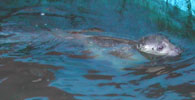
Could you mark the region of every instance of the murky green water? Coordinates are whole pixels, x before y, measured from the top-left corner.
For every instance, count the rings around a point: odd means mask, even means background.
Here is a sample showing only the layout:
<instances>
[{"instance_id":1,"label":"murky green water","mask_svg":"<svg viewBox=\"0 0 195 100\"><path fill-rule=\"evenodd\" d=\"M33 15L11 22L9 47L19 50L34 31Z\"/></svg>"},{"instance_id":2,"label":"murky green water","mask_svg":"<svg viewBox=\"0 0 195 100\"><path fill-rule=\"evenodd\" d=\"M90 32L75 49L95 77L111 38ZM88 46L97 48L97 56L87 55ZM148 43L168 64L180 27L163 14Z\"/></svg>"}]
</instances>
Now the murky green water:
<instances>
[{"instance_id":1,"label":"murky green water","mask_svg":"<svg viewBox=\"0 0 195 100\"><path fill-rule=\"evenodd\" d=\"M163 12L149 9L141 4L130 0L113 1L97 0L72 0L62 1L54 0L32 1L28 0L24 1L1 1L0 12L0 85L0 99L5 100L93 100L193 100L195 97L195 70L194 33L194 18L181 16L183 12L179 12L179 10L167 5L167 15L163 15ZM99 28L105 32L85 33L92 35L107 36L132 40L137 40L149 34L162 34L168 37L175 44L183 49L182 55L171 59L164 59L150 60L146 58L137 51L133 51L138 58L130 60L118 58L110 55L105 52L110 49L102 48L91 48L100 56L96 57L95 54L89 54L90 52L86 47L82 45L82 41L65 39L64 37L68 36L67 30L74 30L86 29L90 28ZM56 29L56 31L50 31Z\"/></svg>"}]
</instances>

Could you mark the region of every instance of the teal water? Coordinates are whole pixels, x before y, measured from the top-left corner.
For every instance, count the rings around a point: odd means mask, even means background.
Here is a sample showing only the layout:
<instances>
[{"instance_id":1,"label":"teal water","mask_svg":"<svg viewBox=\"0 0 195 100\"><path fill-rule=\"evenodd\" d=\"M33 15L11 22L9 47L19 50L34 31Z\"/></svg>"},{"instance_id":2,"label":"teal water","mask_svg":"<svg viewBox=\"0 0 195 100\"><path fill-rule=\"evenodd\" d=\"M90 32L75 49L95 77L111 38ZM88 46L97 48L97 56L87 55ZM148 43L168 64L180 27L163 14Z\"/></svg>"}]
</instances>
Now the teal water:
<instances>
[{"instance_id":1,"label":"teal water","mask_svg":"<svg viewBox=\"0 0 195 100\"><path fill-rule=\"evenodd\" d=\"M0 9L0 65L0 99L5 100L92 100L193 100L195 97L195 65L194 46L195 42L194 31L194 18L189 19L191 24L185 27L179 27L175 28L175 23L183 21L183 16L166 16L165 18L151 10L138 4L131 0L112 1L98 0L99 1L91 0L75 0L59 1L55 0L45 1L29 1L23 2L15 0L14 2L2 1ZM82 41L65 39L68 35L67 30L80 30L90 28L98 28L104 30L104 32L87 33L85 34L107 36L132 40L137 40L147 35L160 33L168 37L176 45L183 49L182 55L173 59L151 60L147 59L137 51L133 51L136 59L128 60L111 56L105 52L110 49L92 47L92 51L97 53L89 55L88 48L82 45ZM173 26L172 23L167 24L170 18L175 21ZM172 8L169 14L173 14ZM93 57L98 53L99 57ZM50 31L54 29L59 29L56 31ZM178 13L177 8L174 13Z\"/></svg>"}]
</instances>

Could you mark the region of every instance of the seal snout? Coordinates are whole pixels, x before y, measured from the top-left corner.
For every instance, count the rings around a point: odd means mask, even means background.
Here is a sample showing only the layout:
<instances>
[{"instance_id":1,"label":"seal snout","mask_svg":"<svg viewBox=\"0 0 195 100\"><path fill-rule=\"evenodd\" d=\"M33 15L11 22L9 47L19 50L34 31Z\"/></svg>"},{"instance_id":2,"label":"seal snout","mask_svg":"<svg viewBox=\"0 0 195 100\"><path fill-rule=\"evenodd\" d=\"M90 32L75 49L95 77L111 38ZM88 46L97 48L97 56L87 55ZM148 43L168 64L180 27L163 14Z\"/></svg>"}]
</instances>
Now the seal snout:
<instances>
[{"instance_id":1,"label":"seal snout","mask_svg":"<svg viewBox=\"0 0 195 100\"><path fill-rule=\"evenodd\" d=\"M180 55L182 52L183 51L179 48L177 46L173 51L177 54L175 55Z\"/></svg>"},{"instance_id":2,"label":"seal snout","mask_svg":"<svg viewBox=\"0 0 195 100\"><path fill-rule=\"evenodd\" d=\"M175 46L176 45L169 45L169 49L167 49L168 55L171 56L177 56L181 54L183 52L181 48L180 50L180 48Z\"/></svg>"}]
</instances>

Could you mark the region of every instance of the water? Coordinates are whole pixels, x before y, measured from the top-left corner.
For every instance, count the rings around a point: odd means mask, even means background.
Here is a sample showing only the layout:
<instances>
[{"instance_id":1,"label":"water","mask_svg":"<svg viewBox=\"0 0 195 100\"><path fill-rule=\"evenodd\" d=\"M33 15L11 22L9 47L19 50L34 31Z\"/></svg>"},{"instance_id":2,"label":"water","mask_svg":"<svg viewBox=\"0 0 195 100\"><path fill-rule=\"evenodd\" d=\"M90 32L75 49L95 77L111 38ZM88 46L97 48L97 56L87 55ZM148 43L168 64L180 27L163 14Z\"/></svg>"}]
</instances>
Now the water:
<instances>
[{"instance_id":1,"label":"water","mask_svg":"<svg viewBox=\"0 0 195 100\"><path fill-rule=\"evenodd\" d=\"M0 8L1 12L0 23L1 27L0 36L0 98L3 100L85 100L191 100L195 98L195 78L193 77L195 74L194 37L194 29L192 28L181 27L180 31L174 28L161 27L162 22L167 20L160 21L155 19L153 19L161 15L156 15L156 13L131 1L126 0L118 1L106 1L102 0L78 1L74 0L65 2L61 1L45 1L39 2L35 0L34 2L27 1L25 2L19 3L19 1L9 2L2 2L10 5L10 8L4 5ZM156 61L154 60L149 60L136 51L132 51L136 54L137 59L128 60L114 57L106 53L109 49L103 48L92 47L92 51L97 52L94 54L89 54L88 48L85 47L80 40L65 39L64 37L68 36L67 30L77 30L91 28L95 27L104 30L104 32L86 33L92 35L109 36L117 38L122 38L132 40L137 40L144 36L151 34L156 34L160 33L166 35L171 41L184 50L181 56L173 59L164 59ZM186 36L183 32L189 32ZM100 56L95 57L96 53Z\"/></svg>"}]
</instances>

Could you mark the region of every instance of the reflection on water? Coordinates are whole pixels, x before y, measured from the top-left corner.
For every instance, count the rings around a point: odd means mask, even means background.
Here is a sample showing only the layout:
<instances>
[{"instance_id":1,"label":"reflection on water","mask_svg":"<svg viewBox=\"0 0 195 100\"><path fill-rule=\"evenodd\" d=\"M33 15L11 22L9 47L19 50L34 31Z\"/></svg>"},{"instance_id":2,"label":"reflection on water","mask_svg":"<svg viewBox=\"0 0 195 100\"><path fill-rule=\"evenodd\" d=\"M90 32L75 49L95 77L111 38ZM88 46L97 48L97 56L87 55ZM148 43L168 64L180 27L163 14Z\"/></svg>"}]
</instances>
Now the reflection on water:
<instances>
[{"instance_id":1,"label":"reflection on water","mask_svg":"<svg viewBox=\"0 0 195 100\"><path fill-rule=\"evenodd\" d=\"M192 100L195 96L195 78L193 77L195 74L194 39L193 35L183 37L182 32L186 31L191 34L194 32L193 25L187 27L174 28L174 25L169 28L160 26L166 25L168 21L160 16L131 0L111 1L100 0L96 1L92 0L88 1L70 0L62 1L50 0L45 2L41 1L23 2L15 0L14 2L2 2L6 4L10 4L10 8L2 5L0 9L0 36L0 98L3 100L83 100L185 100ZM91 28L97 32L83 31L86 34L101 36L108 36L132 40L137 40L146 35L160 32L170 38L171 41L182 48L184 52L179 57L158 59L150 56L143 55L136 51L131 51L138 58L134 59L125 59L118 57L119 53L113 53L107 54L110 48L102 47L86 47L83 43L83 39L72 39L67 32L68 31L77 36L81 29L87 29ZM178 17L176 22L184 19ZM104 41L104 42L112 44L112 43ZM13 3L17 4L15 7ZM190 23L194 24L192 20Z\"/></svg>"}]
</instances>

